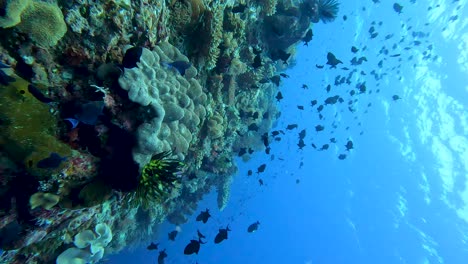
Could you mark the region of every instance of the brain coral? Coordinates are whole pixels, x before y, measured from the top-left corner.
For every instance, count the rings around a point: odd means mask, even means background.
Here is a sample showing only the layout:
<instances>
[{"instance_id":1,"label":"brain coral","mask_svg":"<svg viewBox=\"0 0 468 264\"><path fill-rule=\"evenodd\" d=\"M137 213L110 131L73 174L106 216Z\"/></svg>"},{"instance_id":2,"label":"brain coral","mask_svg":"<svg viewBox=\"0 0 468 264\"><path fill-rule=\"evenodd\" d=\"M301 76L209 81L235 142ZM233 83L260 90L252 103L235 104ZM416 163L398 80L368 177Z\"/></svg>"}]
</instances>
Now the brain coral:
<instances>
[{"instance_id":1,"label":"brain coral","mask_svg":"<svg viewBox=\"0 0 468 264\"><path fill-rule=\"evenodd\" d=\"M135 68L125 70L119 81L122 88L128 91L129 99L143 106L149 106L153 108L155 114L140 126L137 130L138 144L133 152L134 159L142 168L155 154L170 150L182 160L184 159L194 135L198 133L200 125L206 114L205 105L207 98L198 81L194 78L198 71L192 66L187 69L184 76L166 64L176 61L188 61L187 57L183 55L180 51L169 43L163 42L156 46L153 51L144 48L140 60Z\"/></svg>"},{"instance_id":2,"label":"brain coral","mask_svg":"<svg viewBox=\"0 0 468 264\"><path fill-rule=\"evenodd\" d=\"M23 32L29 34L30 38L36 42L39 46L46 47L55 46L60 39L64 36L67 31L67 28L61 9L55 4L43 2L32 2L32 4L28 6L21 15L21 22L17 27Z\"/></svg>"}]
</instances>

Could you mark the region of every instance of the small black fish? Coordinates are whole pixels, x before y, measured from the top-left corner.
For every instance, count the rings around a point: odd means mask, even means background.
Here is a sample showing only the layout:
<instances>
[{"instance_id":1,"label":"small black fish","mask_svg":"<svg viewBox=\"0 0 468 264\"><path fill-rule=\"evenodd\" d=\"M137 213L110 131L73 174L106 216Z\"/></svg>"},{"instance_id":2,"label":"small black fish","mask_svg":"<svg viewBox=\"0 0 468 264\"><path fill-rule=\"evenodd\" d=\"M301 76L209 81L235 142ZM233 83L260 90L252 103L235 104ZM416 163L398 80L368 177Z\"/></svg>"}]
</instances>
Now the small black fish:
<instances>
[{"instance_id":1,"label":"small black fish","mask_svg":"<svg viewBox=\"0 0 468 264\"><path fill-rule=\"evenodd\" d=\"M313 143L310 145L315 149L317 149L317 146Z\"/></svg>"},{"instance_id":2,"label":"small black fish","mask_svg":"<svg viewBox=\"0 0 468 264\"><path fill-rule=\"evenodd\" d=\"M316 105L317 104L317 100L313 100L312 99L311 104L312 107Z\"/></svg>"},{"instance_id":3,"label":"small black fish","mask_svg":"<svg viewBox=\"0 0 468 264\"><path fill-rule=\"evenodd\" d=\"M264 172L266 168L266 164L261 164L257 169L257 174L262 173Z\"/></svg>"},{"instance_id":4,"label":"small black fish","mask_svg":"<svg viewBox=\"0 0 468 264\"><path fill-rule=\"evenodd\" d=\"M300 139L298 144L297 144L300 150L301 149L302 150L304 146L306 146L303 139Z\"/></svg>"},{"instance_id":5,"label":"small black fish","mask_svg":"<svg viewBox=\"0 0 468 264\"><path fill-rule=\"evenodd\" d=\"M287 64L287 61L291 55L292 54L288 53L281 49L277 49L270 52L270 57L273 61L282 60L283 62L283 63Z\"/></svg>"},{"instance_id":6,"label":"small black fish","mask_svg":"<svg viewBox=\"0 0 468 264\"><path fill-rule=\"evenodd\" d=\"M104 102L102 101L90 101L90 102L79 105L74 116L74 118L66 118L65 120L69 121L72 125L72 128L74 128L79 124L77 123L81 122L88 125L95 125L103 111L104 107Z\"/></svg>"},{"instance_id":7,"label":"small black fish","mask_svg":"<svg viewBox=\"0 0 468 264\"><path fill-rule=\"evenodd\" d=\"M0 63L0 69L6 68L10 68L10 66L1 62Z\"/></svg>"},{"instance_id":8,"label":"small black fish","mask_svg":"<svg viewBox=\"0 0 468 264\"><path fill-rule=\"evenodd\" d=\"M190 243L185 247L184 252L185 255L198 254L198 253L200 249L200 245L205 243L201 241L201 239L197 240L190 240Z\"/></svg>"},{"instance_id":9,"label":"small black fish","mask_svg":"<svg viewBox=\"0 0 468 264\"><path fill-rule=\"evenodd\" d=\"M324 68L324 65L320 65L316 64L316 66L315 64L316 68L320 69Z\"/></svg>"},{"instance_id":10,"label":"small black fish","mask_svg":"<svg viewBox=\"0 0 468 264\"><path fill-rule=\"evenodd\" d=\"M270 81L276 85L278 88L280 84L281 79L280 76L281 75L274 75L276 76L272 76L270 79Z\"/></svg>"},{"instance_id":11,"label":"small black fish","mask_svg":"<svg viewBox=\"0 0 468 264\"><path fill-rule=\"evenodd\" d=\"M209 212L209 209L206 209L206 211L199 212L201 213L197 216L196 221L203 221L201 222L206 223L211 216Z\"/></svg>"},{"instance_id":12,"label":"small black fish","mask_svg":"<svg viewBox=\"0 0 468 264\"><path fill-rule=\"evenodd\" d=\"M276 131L277 130L271 132L271 133L273 137L278 136L276 135L283 134L284 135L285 134L282 130Z\"/></svg>"},{"instance_id":13,"label":"small black fish","mask_svg":"<svg viewBox=\"0 0 468 264\"><path fill-rule=\"evenodd\" d=\"M238 156L242 156L247 153L247 149L245 148L241 148L238 154Z\"/></svg>"},{"instance_id":14,"label":"small black fish","mask_svg":"<svg viewBox=\"0 0 468 264\"><path fill-rule=\"evenodd\" d=\"M247 230L250 233L252 233L258 230L258 227L260 223L258 222L260 221L258 221L254 223L249 226Z\"/></svg>"},{"instance_id":15,"label":"small black fish","mask_svg":"<svg viewBox=\"0 0 468 264\"><path fill-rule=\"evenodd\" d=\"M361 94L366 92L367 88L365 84L366 83L358 83L356 86L357 89L358 87L360 94L361 92Z\"/></svg>"},{"instance_id":16,"label":"small black fish","mask_svg":"<svg viewBox=\"0 0 468 264\"><path fill-rule=\"evenodd\" d=\"M337 142L335 138L330 138L330 142L332 143L336 143Z\"/></svg>"},{"instance_id":17,"label":"small black fish","mask_svg":"<svg viewBox=\"0 0 468 264\"><path fill-rule=\"evenodd\" d=\"M175 241L176 235L177 237L178 232L179 231L175 230L169 233L168 234L168 239L172 241Z\"/></svg>"},{"instance_id":18,"label":"small black fish","mask_svg":"<svg viewBox=\"0 0 468 264\"><path fill-rule=\"evenodd\" d=\"M127 49L127 50L122 61L122 66L125 68L132 68L137 67L137 63L140 62L140 58L142 54L143 48L141 47L134 47Z\"/></svg>"},{"instance_id":19,"label":"small black fish","mask_svg":"<svg viewBox=\"0 0 468 264\"><path fill-rule=\"evenodd\" d=\"M255 123L253 123L249 125L248 128L249 131L258 131L259 129L258 125Z\"/></svg>"},{"instance_id":20,"label":"small black fish","mask_svg":"<svg viewBox=\"0 0 468 264\"><path fill-rule=\"evenodd\" d=\"M262 62L261 57L259 54L255 56L254 61L252 64L252 66L255 70L256 69L262 66Z\"/></svg>"},{"instance_id":21,"label":"small black fish","mask_svg":"<svg viewBox=\"0 0 468 264\"><path fill-rule=\"evenodd\" d=\"M269 148L268 146L265 150L265 152L268 156L270 154L271 150L270 146Z\"/></svg>"},{"instance_id":22,"label":"small black fish","mask_svg":"<svg viewBox=\"0 0 468 264\"><path fill-rule=\"evenodd\" d=\"M296 179L296 184L299 184L300 182L300 180L298 179Z\"/></svg>"},{"instance_id":23,"label":"small black fish","mask_svg":"<svg viewBox=\"0 0 468 264\"><path fill-rule=\"evenodd\" d=\"M206 237L206 236L202 234L198 229L197 231L197 235L199 239L207 238Z\"/></svg>"},{"instance_id":24,"label":"small black fish","mask_svg":"<svg viewBox=\"0 0 468 264\"><path fill-rule=\"evenodd\" d=\"M342 62L341 60L337 59L335 55L333 53L329 52L327 54L327 62L326 64L330 65L330 68L336 68L336 65L343 63Z\"/></svg>"},{"instance_id":25,"label":"small black fish","mask_svg":"<svg viewBox=\"0 0 468 264\"><path fill-rule=\"evenodd\" d=\"M229 228L229 226L227 226L226 229L219 229L219 231L214 240L215 243L218 244L224 240L228 239L228 231L232 231Z\"/></svg>"},{"instance_id":26,"label":"small black fish","mask_svg":"<svg viewBox=\"0 0 468 264\"><path fill-rule=\"evenodd\" d=\"M329 83L326 88L327 93L331 91L331 86Z\"/></svg>"},{"instance_id":27,"label":"small black fish","mask_svg":"<svg viewBox=\"0 0 468 264\"><path fill-rule=\"evenodd\" d=\"M62 162L66 160L66 157L62 157L57 153L53 152L46 158L39 161L38 162L36 165L37 168L46 169L54 169L59 167Z\"/></svg>"},{"instance_id":28,"label":"small black fish","mask_svg":"<svg viewBox=\"0 0 468 264\"><path fill-rule=\"evenodd\" d=\"M321 151L326 150L329 148L329 144L324 144L319 150Z\"/></svg>"},{"instance_id":29,"label":"small black fish","mask_svg":"<svg viewBox=\"0 0 468 264\"><path fill-rule=\"evenodd\" d=\"M351 50L353 53L356 53L360 50L354 46L353 47L352 45Z\"/></svg>"},{"instance_id":30,"label":"small black fish","mask_svg":"<svg viewBox=\"0 0 468 264\"><path fill-rule=\"evenodd\" d=\"M395 102L396 101L400 99L402 99L397 95L393 95L392 98Z\"/></svg>"},{"instance_id":31,"label":"small black fish","mask_svg":"<svg viewBox=\"0 0 468 264\"><path fill-rule=\"evenodd\" d=\"M398 13L399 14L401 14L403 7L403 6L397 3L394 3L393 6L394 11Z\"/></svg>"},{"instance_id":32,"label":"small black fish","mask_svg":"<svg viewBox=\"0 0 468 264\"><path fill-rule=\"evenodd\" d=\"M165 249L161 251L160 250L158 257L158 264L164 264L165 262L164 258L165 259L168 256L166 252L165 253L166 249Z\"/></svg>"},{"instance_id":33,"label":"small black fish","mask_svg":"<svg viewBox=\"0 0 468 264\"><path fill-rule=\"evenodd\" d=\"M252 170L248 170L247 175L250 176L254 173L253 172Z\"/></svg>"},{"instance_id":34,"label":"small black fish","mask_svg":"<svg viewBox=\"0 0 468 264\"><path fill-rule=\"evenodd\" d=\"M279 75L284 78L289 78L290 76L284 73L280 73Z\"/></svg>"},{"instance_id":35,"label":"small black fish","mask_svg":"<svg viewBox=\"0 0 468 264\"><path fill-rule=\"evenodd\" d=\"M302 88L304 89L308 89L308 86L306 84L302 84Z\"/></svg>"},{"instance_id":36,"label":"small black fish","mask_svg":"<svg viewBox=\"0 0 468 264\"><path fill-rule=\"evenodd\" d=\"M304 129L300 131L299 135L299 139L304 139L306 135L306 129Z\"/></svg>"},{"instance_id":37,"label":"small black fish","mask_svg":"<svg viewBox=\"0 0 468 264\"><path fill-rule=\"evenodd\" d=\"M235 13L243 13L247 6L248 5L242 4L240 4L232 8L232 12Z\"/></svg>"},{"instance_id":38,"label":"small black fish","mask_svg":"<svg viewBox=\"0 0 468 264\"><path fill-rule=\"evenodd\" d=\"M173 61L175 62L167 63L165 64L170 67L175 69L183 76L185 75L185 71L189 68L191 67L191 63L186 61Z\"/></svg>"},{"instance_id":39,"label":"small black fish","mask_svg":"<svg viewBox=\"0 0 468 264\"><path fill-rule=\"evenodd\" d=\"M325 103L325 105L331 104L335 104L338 100L341 97L338 95L334 95L336 96L329 97L324 101Z\"/></svg>"},{"instance_id":40,"label":"small black fish","mask_svg":"<svg viewBox=\"0 0 468 264\"><path fill-rule=\"evenodd\" d=\"M8 75L4 72L5 71L0 70L0 83L1 85L5 85L5 86L12 82L16 81L16 79L15 78Z\"/></svg>"},{"instance_id":41,"label":"small black fish","mask_svg":"<svg viewBox=\"0 0 468 264\"><path fill-rule=\"evenodd\" d=\"M347 151L351 150L352 148L353 150L353 142L350 140L348 140L347 144L345 146Z\"/></svg>"},{"instance_id":42,"label":"small black fish","mask_svg":"<svg viewBox=\"0 0 468 264\"><path fill-rule=\"evenodd\" d=\"M296 124L289 124L286 128L287 130L291 130L296 128L299 126Z\"/></svg>"},{"instance_id":43,"label":"small black fish","mask_svg":"<svg viewBox=\"0 0 468 264\"><path fill-rule=\"evenodd\" d=\"M269 145L269 141L268 134L266 131L261 137L262 140L265 147L268 147Z\"/></svg>"},{"instance_id":44,"label":"small black fish","mask_svg":"<svg viewBox=\"0 0 468 264\"><path fill-rule=\"evenodd\" d=\"M304 106L300 105L297 105L297 108L300 110L304 110Z\"/></svg>"},{"instance_id":45,"label":"small black fish","mask_svg":"<svg viewBox=\"0 0 468 264\"><path fill-rule=\"evenodd\" d=\"M157 250L158 248L159 243L155 244L152 242L151 243L149 246L147 246L148 251L149 250Z\"/></svg>"},{"instance_id":46,"label":"small black fish","mask_svg":"<svg viewBox=\"0 0 468 264\"><path fill-rule=\"evenodd\" d=\"M322 106L321 104L317 109L318 112L321 112L324 108L323 104Z\"/></svg>"},{"instance_id":47,"label":"small black fish","mask_svg":"<svg viewBox=\"0 0 468 264\"><path fill-rule=\"evenodd\" d=\"M315 128L316 132L323 131L324 130L324 126L320 125L316 125Z\"/></svg>"},{"instance_id":48,"label":"small black fish","mask_svg":"<svg viewBox=\"0 0 468 264\"><path fill-rule=\"evenodd\" d=\"M263 180L261 179L258 180L260 186L263 186L264 184Z\"/></svg>"},{"instance_id":49,"label":"small black fish","mask_svg":"<svg viewBox=\"0 0 468 264\"><path fill-rule=\"evenodd\" d=\"M304 41L304 45L307 46L308 46L308 43L312 40L313 36L313 32L311 28L306 32L306 33L304 37L303 36L302 41Z\"/></svg>"},{"instance_id":50,"label":"small black fish","mask_svg":"<svg viewBox=\"0 0 468 264\"><path fill-rule=\"evenodd\" d=\"M346 154L340 154L338 157L338 159L343 160L346 158Z\"/></svg>"},{"instance_id":51,"label":"small black fish","mask_svg":"<svg viewBox=\"0 0 468 264\"><path fill-rule=\"evenodd\" d=\"M53 102L53 100L47 97L35 86L31 84L29 84L28 87L28 92L29 92L38 100L43 103L49 103Z\"/></svg>"},{"instance_id":52,"label":"small black fish","mask_svg":"<svg viewBox=\"0 0 468 264\"><path fill-rule=\"evenodd\" d=\"M279 101L283 99L282 93L279 91L276 96L275 98L277 99L277 102L281 102Z\"/></svg>"}]
</instances>

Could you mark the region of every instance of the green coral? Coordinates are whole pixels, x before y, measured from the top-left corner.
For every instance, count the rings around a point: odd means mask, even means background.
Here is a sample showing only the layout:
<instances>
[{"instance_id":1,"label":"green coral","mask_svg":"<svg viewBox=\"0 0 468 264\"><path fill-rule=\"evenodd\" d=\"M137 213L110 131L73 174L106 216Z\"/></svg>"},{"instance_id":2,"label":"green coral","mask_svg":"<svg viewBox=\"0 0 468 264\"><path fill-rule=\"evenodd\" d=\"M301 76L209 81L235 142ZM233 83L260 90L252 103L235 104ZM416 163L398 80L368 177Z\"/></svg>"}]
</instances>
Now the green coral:
<instances>
[{"instance_id":1,"label":"green coral","mask_svg":"<svg viewBox=\"0 0 468 264\"><path fill-rule=\"evenodd\" d=\"M49 106L37 100L33 95L28 92L28 87L29 83L15 75L16 81L11 83L7 86L0 86L0 121L2 125L0 132L0 140L6 143L2 145L4 150L15 162L22 162L31 173L39 177L50 175L50 171L36 167L37 162L49 156L52 151L63 157L72 155L72 151L69 146L57 139L55 135L58 131L56 119L50 112Z\"/></svg>"},{"instance_id":2,"label":"green coral","mask_svg":"<svg viewBox=\"0 0 468 264\"><path fill-rule=\"evenodd\" d=\"M40 46L45 47L55 46L60 39L64 36L67 31L67 27L62 13L59 7L55 4L43 2L34 2L28 6L21 15L21 23L16 27L23 32L29 34L30 38Z\"/></svg>"},{"instance_id":3,"label":"green coral","mask_svg":"<svg viewBox=\"0 0 468 264\"><path fill-rule=\"evenodd\" d=\"M177 160L169 158L171 155L171 151L167 151L154 155L152 158L144 167L140 176L139 183L135 194L134 201L141 205L144 209L148 209L152 203L159 203L164 202L166 198L168 198L172 190L179 185L179 177L178 175L181 171L184 165L183 163Z\"/></svg>"},{"instance_id":4,"label":"green coral","mask_svg":"<svg viewBox=\"0 0 468 264\"><path fill-rule=\"evenodd\" d=\"M21 15L26 8L30 5L32 0L9 0L5 1L0 1L0 8L4 10L5 10L5 15L0 16L0 27L5 28L13 27L14 26L21 22Z\"/></svg>"},{"instance_id":5,"label":"green coral","mask_svg":"<svg viewBox=\"0 0 468 264\"><path fill-rule=\"evenodd\" d=\"M59 202L60 198L60 196L51 193L47 193L37 192L30 197L30 203L31 209L34 209L38 207L41 207L47 210L49 210L53 207Z\"/></svg>"}]
</instances>

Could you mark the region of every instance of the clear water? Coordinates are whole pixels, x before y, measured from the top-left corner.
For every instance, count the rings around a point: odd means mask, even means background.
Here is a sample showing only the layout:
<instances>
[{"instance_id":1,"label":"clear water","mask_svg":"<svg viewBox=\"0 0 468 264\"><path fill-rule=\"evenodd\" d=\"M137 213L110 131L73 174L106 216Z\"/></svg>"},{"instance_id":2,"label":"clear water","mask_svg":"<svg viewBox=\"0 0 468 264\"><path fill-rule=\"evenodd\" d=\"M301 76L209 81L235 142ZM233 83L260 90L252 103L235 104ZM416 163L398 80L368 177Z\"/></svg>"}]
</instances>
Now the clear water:
<instances>
[{"instance_id":1,"label":"clear water","mask_svg":"<svg viewBox=\"0 0 468 264\"><path fill-rule=\"evenodd\" d=\"M291 78L283 79L281 88L284 98L279 104L282 114L275 129L284 129L289 124L298 123L300 128L286 132L281 141L272 144L273 162L270 156L260 152L246 164L239 160L239 173L234 180L231 202L223 212L216 212L216 194L209 195L199 206L199 211L210 207L213 217L204 225L193 219L183 226L175 242L167 241L167 233L175 228L168 224L163 226L160 236L153 239L169 253L166 263L369 263L468 263L468 114L468 22L466 0L460 1L402 1L403 13L399 15L391 8L394 2L384 1L376 4L371 1L342 1L339 18L334 23L314 25L314 38L307 48L301 45L298 49L296 64L286 72ZM146 245L134 251L107 258L109 263L156 263L157 252L147 252ZM207 244L202 245L199 255L183 256L183 249L190 239L195 239L197 228L207 236ZM320 102L336 93L345 99L344 103L325 107L323 120L319 120L318 114L309 101L316 99ZM325 65L327 52L332 52L351 70L316 68L316 64ZM217 244L212 241L220 228L224 228L228 223L232 230L227 241ZM352 69L358 69L349 85L333 86L335 75L347 76ZM348 93L358 83L366 81L367 93L352 97ZM311 146L312 142L319 147L332 137L338 141L326 151L316 151ZM349 138L353 140L355 149L348 153L346 160L338 160L338 154L346 153L344 145ZM307 128L304 150L298 150L298 132ZM247 176L247 169L255 171L261 163L267 163L266 171L259 175ZM353 56L366 56L368 61L358 66L349 66ZM258 220L261 224L257 233L247 233L247 226ZM354 114L348 111L347 103L350 98L357 98ZM378 36L370 40L368 30L374 21ZM373 70L386 75L377 81L369 73ZM318 124L325 125L325 130L317 133L314 128ZM428 34L424 37L412 37L412 31ZM353 45L361 50L356 54L351 54L350 49ZM389 50L388 55L378 54L383 47ZM329 94L324 89L329 83L333 85ZM403 99L396 101L392 100L392 95L399 95ZM301 89L302 84L308 84L309 90ZM377 65L381 59L384 66L380 69ZM297 109L297 105L304 105L304 111ZM259 187L259 177L266 183ZM455 21L449 21L455 15L459 16ZM331 128L334 121L338 128ZM394 35L385 41L388 34ZM399 53L400 57L389 57Z\"/></svg>"}]
</instances>

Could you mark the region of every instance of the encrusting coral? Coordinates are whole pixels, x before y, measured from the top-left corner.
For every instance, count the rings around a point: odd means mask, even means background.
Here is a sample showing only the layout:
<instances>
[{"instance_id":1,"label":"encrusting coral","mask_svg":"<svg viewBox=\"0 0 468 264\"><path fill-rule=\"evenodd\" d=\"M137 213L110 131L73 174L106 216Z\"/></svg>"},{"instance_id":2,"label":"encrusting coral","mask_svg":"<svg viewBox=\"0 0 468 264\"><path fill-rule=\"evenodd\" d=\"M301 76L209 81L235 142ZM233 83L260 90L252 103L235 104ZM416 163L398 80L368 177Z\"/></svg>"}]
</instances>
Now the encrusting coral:
<instances>
[{"instance_id":1,"label":"encrusting coral","mask_svg":"<svg viewBox=\"0 0 468 264\"><path fill-rule=\"evenodd\" d=\"M188 67L183 77L177 70L165 65L174 61L188 61L187 57L180 53L180 51L168 43L164 42L157 45L153 51L143 49L138 67L126 69L118 81L122 88L128 91L130 100L144 106L152 108L155 114L149 116L147 120L137 129L137 136L138 144L133 153L135 161L139 164L141 168L149 162L153 155L174 149L173 153L181 160L183 160L194 137L198 132L202 121L206 115L205 103L207 98L198 81L194 78L197 72L193 66Z\"/></svg>"}]
</instances>

